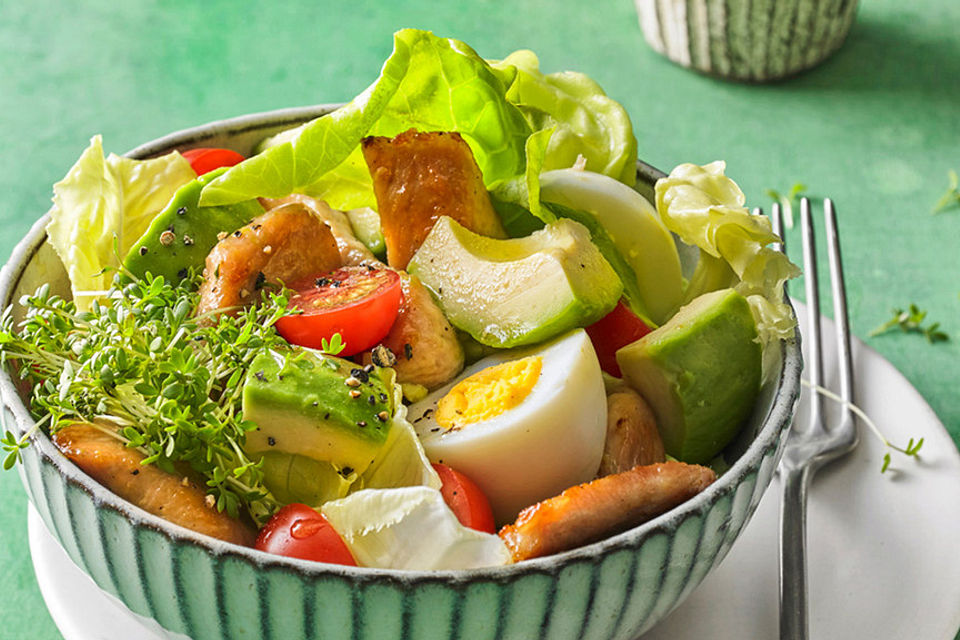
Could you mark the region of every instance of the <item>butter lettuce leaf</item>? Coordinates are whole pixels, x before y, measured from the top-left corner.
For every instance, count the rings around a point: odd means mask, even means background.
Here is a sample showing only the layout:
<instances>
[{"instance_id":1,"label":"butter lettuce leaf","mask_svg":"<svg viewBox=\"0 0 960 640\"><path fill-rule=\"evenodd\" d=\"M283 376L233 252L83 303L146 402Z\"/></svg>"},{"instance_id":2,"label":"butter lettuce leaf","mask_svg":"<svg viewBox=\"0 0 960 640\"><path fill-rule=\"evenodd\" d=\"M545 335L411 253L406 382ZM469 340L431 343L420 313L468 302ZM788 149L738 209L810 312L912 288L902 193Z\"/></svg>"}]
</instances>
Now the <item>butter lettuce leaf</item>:
<instances>
[{"instance_id":1,"label":"butter lettuce leaf","mask_svg":"<svg viewBox=\"0 0 960 640\"><path fill-rule=\"evenodd\" d=\"M586 161L584 168L613 177L632 187L636 181L637 144L627 112L619 103L608 97L600 86L585 74L569 71L544 75L539 69L539 59L530 50L519 50L500 61L490 62L494 68L513 78L507 93L507 99L520 108L534 130L555 129L547 149L543 171L572 167L581 155Z\"/></svg>"},{"instance_id":2,"label":"butter lettuce leaf","mask_svg":"<svg viewBox=\"0 0 960 640\"><path fill-rule=\"evenodd\" d=\"M467 45L454 39L439 38L426 31L404 29L394 35L394 51L383 65L380 77L350 103L299 128L293 137L287 135L258 155L239 164L203 189L201 205L226 204L260 196L280 197L295 192L322 198L335 208L345 209L376 205L359 147L362 138L369 135L394 136L412 127L422 131L458 131L470 146L487 184L523 173L525 140L533 132L521 111L507 100L505 80L511 80L511 73L497 73Z\"/></svg>"},{"instance_id":3,"label":"butter lettuce leaf","mask_svg":"<svg viewBox=\"0 0 960 640\"><path fill-rule=\"evenodd\" d=\"M145 231L156 214L162 210L178 188L197 177L188 162L175 152L155 159L140 161L111 154L105 158L101 136L95 136L64 179L54 185L53 206L50 211L51 218L46 228L49 241L62 261L70 279L73 298L80 310L88 310L93 301L105 293L113 277L112 273L104 273L104 269L120 265L117 255L124 256Z\"/></svg>"},{"instance_id":4,"label":"butter lettuce leaf","mask_svg":"<svg viewBox=\"0 0 960 640\"><path fill-rule=\"evenodd\" d=\"M498 199L508 204L517 204L549 219L550 214L539 210L538 177L541 171L572 166L582 155L589 169L609 175L630 185L635 182L636 142L626 111L586 75L570 72L542 75L536 55L528 51L518 51L502 61L487 61L459 40L440 38L427 31L405 29L394 34L394 48L376 81L344 107L262 142L259 154L234 167L204 188L200 202L202 206L227 204L257 197L280 197L296 192L323 199L336 209L377 208L370 179L360 148L361 139L369 135L394 136L407 130L459 132L469 144L488 188L499 188Z\"/></svg>"},{"instance_id":5,"label":"butter lettuce leaf","mask_svg":"<svg viewBox=\"0 0 960 640\"><path fill-rule=\"evenodd\" d=\"M792 337L796 319L784 299L784 282L800 274L800 270L782 253L768 246L781 240L772 231L770 220L764 216L753 215L745 206L745 196L734 181L724 175L725 162L717 161L707 165L681 164L672 171L669 176L658 181L655 188L657 210L664 224L683 241L700 248L701 260L685 291L685 300L691 300L703 293L731 286L747 298L751 305L757 324L758 331L764 343Z\"/></svg>"},{"instance_id":6,"label":"butter lettuce leaf","mask_svg":"<svg viewBox=\"0 0 960 640\"><path fill-rule=\"evenodd\" d=\"M454 570L503 565L510 562L510 553L499 536L476 531L461 525L437 489L419 486L391 489L369 489L356 492L342 499L326 503L320 510L343 539L359 564L366 567L408 570Z\"/></svg>"},{"instance_id":7,"label":"butter lettuce leaf","mask_svg":"<svg viewBox=\"0 0 960 640\"><path fill-rule=\"evenodd\" d=\"M555 130L551 128L534 132L525 142L526 167L523 174L491 185L490 190L494 200L494 205L501 217L505 229L511 237L522 237L557 219L553 212L541 206L540 189L540 175L543 171L544 163L550 140ZM501 208L497 203L504 203L506 207Z\"/></svg>"},{"instance_id":8,"label":"butter lettuce leaf","mask_svg":"<svg viewBox=\"0 0 960 640\"><path fill-rule=\"evenodd\" d=\"M361 476L359 487L368 488L389 488L418 485L439 489L442 483L427 457L413 426L406 418L407 408L402 401L402 390L399 384L394 383L394 415L391 421L389 436L378 456Z\"/></svg>"}]
</instances>

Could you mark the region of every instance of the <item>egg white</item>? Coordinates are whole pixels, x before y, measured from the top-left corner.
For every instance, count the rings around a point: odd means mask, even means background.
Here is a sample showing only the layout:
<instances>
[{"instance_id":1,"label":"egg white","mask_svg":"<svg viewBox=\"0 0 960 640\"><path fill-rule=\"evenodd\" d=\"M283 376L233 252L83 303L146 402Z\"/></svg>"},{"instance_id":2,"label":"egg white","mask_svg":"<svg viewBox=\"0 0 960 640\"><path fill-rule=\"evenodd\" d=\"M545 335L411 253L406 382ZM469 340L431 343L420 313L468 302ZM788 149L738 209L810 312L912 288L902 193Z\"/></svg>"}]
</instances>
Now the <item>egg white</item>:
<instances>
[{"instance_id":1,"label":"egg white","mask_svg":"<svg viewBox=\"0 0 960 640\"><path fill-rule=\"evenodd\" d=\"M593 479L601 461L606 430L606 397L600 367L593 347L585 331L578 329L540 345L505 351L483 359L465 369L458 378L410 407L408 417L413 424L430 461L443 463L465 474L480 486L490 501L498 524L510 523L524 507L558 494L568 487ZM438 403L456 383L488 367L530 356L543 357L540 376L525 399L517 406L487 420L475 422L457 430L447 431L434 420Z\"/></svg>"}]
</instances>

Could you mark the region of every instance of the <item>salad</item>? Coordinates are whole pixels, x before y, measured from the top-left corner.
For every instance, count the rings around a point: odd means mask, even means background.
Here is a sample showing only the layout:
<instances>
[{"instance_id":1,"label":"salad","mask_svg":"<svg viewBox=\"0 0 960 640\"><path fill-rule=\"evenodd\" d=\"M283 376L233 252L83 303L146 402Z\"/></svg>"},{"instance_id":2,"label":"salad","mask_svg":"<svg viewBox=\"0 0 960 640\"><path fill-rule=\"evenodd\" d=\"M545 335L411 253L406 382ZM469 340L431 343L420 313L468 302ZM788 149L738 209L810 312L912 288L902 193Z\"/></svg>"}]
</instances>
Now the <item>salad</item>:
<instances>
[{"instance_id":1,"label":"salad","mask_svg":"<svg viewBox=\"0 0 960 640\"><path fill-rule=\"evenodd\" d=\"M679 166L657 185L653 204L634 190L637 147L627 113L589 78L577 73L543 74L533 53L521 50L500 61L485 60L462 42L410 29L395 33L394 50L369 88L342 108L264 141L248 159L229 149L196 149L141 161L105 154L97 136L55 189L47 235L70 279L71 296L56 296L47 285L22 300L23 320L7 309L0 323L0 357L21 379L39 428L80 468L123 498L174 523L237 544L317 561L396 569L456 569L505 564L556 553L612 535L665 512L707 487L724 468L723 449L734 439L755 403L773 346L792 335L794 317L783 301L783 285L798 269L768 245L778 241L765 217L752 215L722 163ZM674 237L700 251L695 266L684 271ZM9 467L29 441L6 434Z\"/></svg>"}]
</instances>

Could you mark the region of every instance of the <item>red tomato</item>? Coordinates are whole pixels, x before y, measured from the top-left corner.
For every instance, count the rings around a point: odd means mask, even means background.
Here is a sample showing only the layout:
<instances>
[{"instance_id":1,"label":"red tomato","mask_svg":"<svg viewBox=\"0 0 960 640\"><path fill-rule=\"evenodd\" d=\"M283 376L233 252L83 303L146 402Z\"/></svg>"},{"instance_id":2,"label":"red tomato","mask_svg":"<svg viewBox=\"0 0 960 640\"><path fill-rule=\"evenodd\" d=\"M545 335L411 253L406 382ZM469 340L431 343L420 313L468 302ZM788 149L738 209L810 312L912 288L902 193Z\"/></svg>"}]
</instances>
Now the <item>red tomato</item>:
<instances>
[{"instance_id":1,"label":"red tomato","mask_svg":"<svg viewBox=\"0 0 960 640\"><path fill-rule=\"evenodd\" d=\"M260 531L255 543L256 549L270 553L320 562L356 566L356 562L346 545L324 516L305 504L291 503L280 509Z\"/></svg>"},{"instance_id":2,"label":"red tomato","mask_svg":"<svg viewBox=\"0 0 960 640\"><path fill-rule=\"evenodd\" d=\"M289 304L302 310L302 314L283 317L276 324L278 332L291 343L320 350L322 339L330 340L333 335L339 333L346 348L338 355L345 357L356 354L376 345L389 331L395 321L402 297L399 274L391 269L360 266L339 268L326 275L290 287L296 292Z\"/></svg>"},{"instance_id":3,"label":"red tomato","mask_svg":"<svg viewBox=\"0 0 960 640\"><path fill-rule=\"evenodd\" d=\"M483 492L470 478L446 465L434 462L433 466L442 481L441 493L445 501L462 525L480 531L491 533L495 533L495 527L492 509L488 499Z\"/></svg>"},{"instance_id":4,"label":"red tomato","mask_svg":"<svg viewBox=\"0 0 960 640\"><path fill-rule=\"evenodd\" d=\"M616 360L615 354L618 349L635 341L653 330L631 311L621 300L613 310L600 320L586 328L599 360L602 370L616 377L621 377L622 373Z\"/></svg>"},{"instance_id":5,"label":"red tomato","mask_svg":"<svg viewBox=\"0 0 960 640\"><path fill-rule=\"evenodd\" d=\"M199 176L218 168L233 166L245 160L244 156L232 150L219 148L198 148L185 151L180 153L191 165L196 174Z\"/></svg>"}]
</instances>

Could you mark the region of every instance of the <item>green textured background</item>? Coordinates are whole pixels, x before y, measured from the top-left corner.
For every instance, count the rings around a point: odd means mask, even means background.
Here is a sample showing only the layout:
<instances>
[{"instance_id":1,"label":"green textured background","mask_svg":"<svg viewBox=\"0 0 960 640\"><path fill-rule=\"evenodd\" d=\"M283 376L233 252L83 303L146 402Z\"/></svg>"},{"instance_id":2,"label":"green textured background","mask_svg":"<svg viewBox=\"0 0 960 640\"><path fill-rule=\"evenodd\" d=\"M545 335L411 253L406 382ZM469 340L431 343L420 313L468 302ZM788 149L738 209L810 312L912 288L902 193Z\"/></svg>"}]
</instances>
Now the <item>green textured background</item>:
<instances>
[{"instance_id":1,"label":"green textured background","mask_svg":"<svg viewBox=\"0 0 960 640\"><path fill-rule=\"evenodd\" d=\"M642 158L666 171L677 163L724 159L752 205L769 206L765 188L786 189L802 180L813 196L834 198L840 218L853 328L861 338L890 315L890 308L916 302L955 339L932 346L916 335L889 335L866 340L897 366L928 400L956 441L960 443L960 208L934 217L930 209L947 187L947 171L960 168L960 4L954 0L864 0L847 44L822 66L790 81L766 86L731 84L689 73L657 56L644 44L631 0L592 2L549 0L379 3L351 1L256 3L219 0L22 2L11 0L0 3L0 253L7 257L19 238L48 207L52 184L63 176L93 134L103 133L105 148L119 153L170 131L244 113L349 99L371 82L392 47L391 32L402 27L421 27L466 41L486 57L499 58L520 47L537 51L544 71L571 69L587 72L631 112ZM4 605L3 638L59 638L36 587L26 542L26 500L15 473L0 474L0 594ZM787 239L799 245L797 229Z\"/></svg>"}]
</instances>

